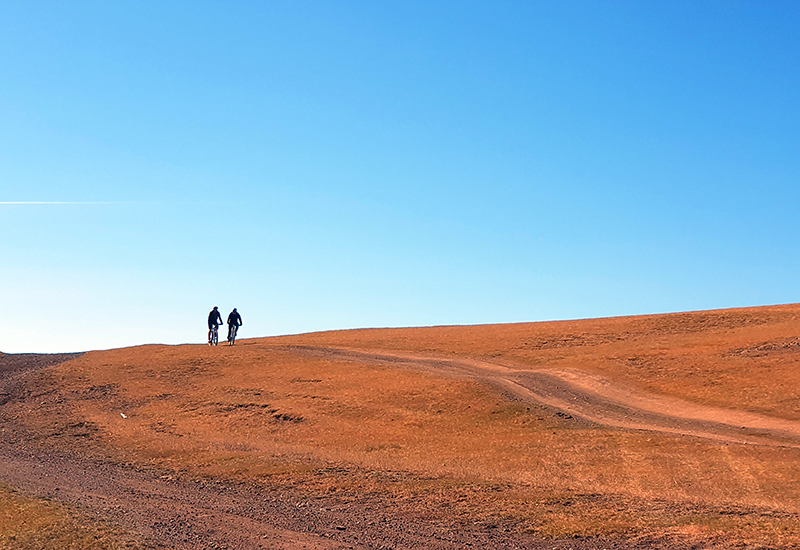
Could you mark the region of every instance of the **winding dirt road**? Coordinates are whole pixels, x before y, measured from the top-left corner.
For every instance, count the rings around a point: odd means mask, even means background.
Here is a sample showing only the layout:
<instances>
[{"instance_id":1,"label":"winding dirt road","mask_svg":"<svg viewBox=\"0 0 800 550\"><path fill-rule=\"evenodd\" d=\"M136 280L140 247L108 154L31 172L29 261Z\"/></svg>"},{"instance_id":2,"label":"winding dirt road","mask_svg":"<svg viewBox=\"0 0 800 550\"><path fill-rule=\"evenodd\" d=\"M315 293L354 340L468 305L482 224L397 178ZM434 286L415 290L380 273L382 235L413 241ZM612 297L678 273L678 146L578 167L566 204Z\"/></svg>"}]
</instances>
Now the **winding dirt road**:
<instances>
[{"instance_id":1,"label":"winding dirt road","mask_svg":"<svg viewBox=\"0 0 800 550\"><path fill-rule=\"evenodd\" d=\"M540 403L572 416L603 426L626 429L644 430L684 435L734 443L800 448L800 422L765 416L754 413L705 406L665 396L647 393L593 373L572 369L547 369L537 370L514 368L489 362L463 358L451 359L429 357L402 353L378 353L342 348L292 346L292 352L333 359L353 361L419 370L439 375L471 378L501 389L507 397L525 402Z\"/></svg>"},{"instance_id":2,"label":"winding dirt road","mask_svg":"<svg viewBox=\"0 0 800 550\"><path fill-rule=\"evenodd\" d=\"M547 540L501 525L481 526L465 520L442 521L425 519L425 503L396 502L387 494L366 494L350 501L335 495L306 502L288 487L271 487L176 478L164 472L90 458L67 452L57 453L29 444L5 430L0 447L0 481L29 494L57 499L144 535L152 547L207 549L253 549L426 548L448 550L459 548L652 548L652 541ZM596 375L574 370L527 370L470 359L447 359L400 353L369 352L341 348L292 346L283 348L292 353L394 368L414 369L442 376L467 377L499 389L510 400L540 403L558 410L562 415L621 429L650 430L745 444L800 447L800 424L745 412L716 409L640 392ZM13 397L12 386L29 373L74 356L0 356L0 406ZM688 548L677 541L659 541L659 548Z\"/></svg>"}]
</instances>

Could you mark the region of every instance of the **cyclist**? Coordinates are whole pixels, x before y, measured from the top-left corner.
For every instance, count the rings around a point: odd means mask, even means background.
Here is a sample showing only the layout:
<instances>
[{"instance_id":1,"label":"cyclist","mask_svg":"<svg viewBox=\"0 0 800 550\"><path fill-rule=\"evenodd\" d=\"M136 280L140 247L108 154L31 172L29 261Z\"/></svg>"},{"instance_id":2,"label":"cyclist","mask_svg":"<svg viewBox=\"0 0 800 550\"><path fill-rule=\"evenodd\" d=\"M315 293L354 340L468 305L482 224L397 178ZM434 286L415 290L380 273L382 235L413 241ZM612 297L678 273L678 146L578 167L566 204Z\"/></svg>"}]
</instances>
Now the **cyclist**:
<instances>
[{"instance_id":1,"label":"cyclist","mask_svg":"<svg viewBox=\"0 0 800 550\"><path fill-rule=\"evenodd\" d=\"M213 333L216 331L218 326L222 324L222 318L217 306L214 306L213 310L209 313L208 320L208 325L209 331L208 336L209 346L212 342Z\"/></svg>"},{"instance_id":2,"label":"cyclist","mask_svg":"<svg viewBox=\"0 0 800 550\"><path fill-rule=\"evenodd\" d=\"M236 308L234 308L227 318L228 330L228 334L227 339L232 345L232 341L238 329L238 327L242 325L242 321L241 317Z\"/></svg>"}]
</instances>

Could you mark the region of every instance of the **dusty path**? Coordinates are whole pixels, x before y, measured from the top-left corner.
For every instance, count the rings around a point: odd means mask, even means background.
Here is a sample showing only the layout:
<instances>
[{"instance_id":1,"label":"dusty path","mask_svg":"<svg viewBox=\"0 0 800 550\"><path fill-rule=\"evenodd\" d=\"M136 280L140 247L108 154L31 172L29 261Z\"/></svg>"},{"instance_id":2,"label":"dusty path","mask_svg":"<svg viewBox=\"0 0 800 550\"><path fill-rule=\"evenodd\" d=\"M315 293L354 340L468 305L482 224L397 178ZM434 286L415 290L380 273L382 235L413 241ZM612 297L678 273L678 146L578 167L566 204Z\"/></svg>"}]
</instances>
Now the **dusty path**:
<instances>
[{"instance_id":1,"label":"dusty path","mask_svg":"<svg viewBox=\"0 0 800 550\"><path fill-rule=\"evenodd\" d=\"M307 501L292 486L226 483L188 478L176 479L164 472L43 449L11 436L0 441L0 480L27 493L53 498L145 535L154 547L204 549L313 549L422 548L448 550L460 548L579 549L599 548L625 549L653 547L653 541L544 540L518 530L514 524L477 525L466 519L442 519L428 509L429 503L394 500L387 494L332 495ZM738 442L800 446L800 426L775 419L696 406L628 390L602 378L575 371L526 371L474 360L434 358L403 354L375 353L347 349L292 346L293 353L427 371L438 375L469 377L497 387L511 399L540 402L587 421L624 428L655 430ZM68 356L0 356L0 402L14 398L13 386L25 374L72 357ZM689 548L679 542L660 540L658 548ZM333 475L349 475L345 470Z\"/></svg>"},{"instance_id":2,"label":"dusty path","mask_svg":"<svg viewBox=\"0 0 800 550\"><path fill-rule=\"evenodd\" d=\"M322 536L300 532L292 522L300 519L296 513L288 514L279 507L287 508L289 503L277 503L252 488L247 492L236 486L226 487L220 484L208 484L176 482L159 473L92 460L70 454L62 454L17 446L0 445L0 479L26 493L57 500L78 507L105 520L134 530L146 536L155 547L182 548L286 548L331 549L352 547L325 540Z\"/></svg>"},{"instance_id":3,"label":"dusty path","mask_svg":"<svg viewBox=\"0 0 800 550\"><path fill-rule=\"evenodd\" d=\"M484 525L433 511L429 502L411 501L383 493L348 495L336 494L308 499L294 486L277 483L262 485L176 477L172 473L94 458L74 451L59 452L28 442L24 433L15 433L13 423L3 422L0 443L0 482L31 495L53 499L141 534L152 548L247 550L261 548L280 550L301 549L318 550L382 548L452 550L465 548L554 549L586 550L601 547L620 550L649 547L645 541L598 540L594 539L544 540L533 534L521 532L515 523ZM10 400L30 399L20 389L25 377L49 366L72 359L77 355L0 355L0 422L2 418L2 405ZM323 353L343 359L383 363L402 360L365 354L347 356L345 352L334 350L298 350L299 353ZM420 360L412 363L415 368L439 369L437 364ZM688 548L679 542L660 541L662 548ZM339 468L332 476L361 475L354 467L352 472ZM409 366L403 361L396 366Z\"/></svg>"},{"instance_id":4,"label":"dusty path","mask_svg":"<svg viewBox=\"0 0 800 550\"><path fill-rule=\"evenodd\" d=\"M467 548L493 548L539 550L588 550L592 549L627 550L650 548L650 541L631 542L590 538L562 540L542 539L528 533L520 533L513 523L484 525L469 521L432 519L424 502L394 501L386 494L364 494L355 498L339 495L305 500L292 493L291 488L205 480L177 479L169 474L54 452L0 444L0 480L28 494L57 500L143 535L151 548L204 550L221 549L235 550L270 549L276 550L411 549L453 550ZM691 544L660 540L657 547L677 550L691 548Z\"/></svg>"},{"instance_id":5,"label":"dusty path","mask_svg":"<svg viewBox=\"0 0 800 550\"><path fill-rule=\"evenodd\" d=\"M748 412L704 406L674 398L642 392L593 373L571 369L548 369L537 370L514 368L489 362L463 358L449 359L394 352L372 352L343 348L291 346L293 352L334 359L354 361L420 370L440 375L472 378L502 389L507 396L513 399L544 404L571 416L605 426L685 435L741 444L753 444L800 448L800 422L770 417Z\"/></svg>"}]
</instances>

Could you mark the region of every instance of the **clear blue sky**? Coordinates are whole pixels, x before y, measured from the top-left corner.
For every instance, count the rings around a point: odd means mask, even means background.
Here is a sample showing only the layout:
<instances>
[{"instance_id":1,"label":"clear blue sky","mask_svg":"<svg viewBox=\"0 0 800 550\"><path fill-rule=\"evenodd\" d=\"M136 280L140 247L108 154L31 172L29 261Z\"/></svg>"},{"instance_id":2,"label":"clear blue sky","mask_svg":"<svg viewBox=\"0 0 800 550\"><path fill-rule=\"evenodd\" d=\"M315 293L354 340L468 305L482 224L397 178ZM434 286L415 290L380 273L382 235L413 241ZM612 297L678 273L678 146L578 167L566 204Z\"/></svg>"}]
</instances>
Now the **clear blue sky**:
<instances>
[{"instance_id":1,"label":"clear blue sky","mask_svg":"<svg viewBox=\"0 0 800 550\"><path fill-rule=\"evenodd\" d=\"M3 2L0 6L0 307L0 352L71 351L139 344L204 342L206 315L213 305L242 312L244 337L357 327L492 323L610 316L797 302L800 264L800 1L759 1L320 1L287 0L280 2Z\"/></svg>"}]
</instances>

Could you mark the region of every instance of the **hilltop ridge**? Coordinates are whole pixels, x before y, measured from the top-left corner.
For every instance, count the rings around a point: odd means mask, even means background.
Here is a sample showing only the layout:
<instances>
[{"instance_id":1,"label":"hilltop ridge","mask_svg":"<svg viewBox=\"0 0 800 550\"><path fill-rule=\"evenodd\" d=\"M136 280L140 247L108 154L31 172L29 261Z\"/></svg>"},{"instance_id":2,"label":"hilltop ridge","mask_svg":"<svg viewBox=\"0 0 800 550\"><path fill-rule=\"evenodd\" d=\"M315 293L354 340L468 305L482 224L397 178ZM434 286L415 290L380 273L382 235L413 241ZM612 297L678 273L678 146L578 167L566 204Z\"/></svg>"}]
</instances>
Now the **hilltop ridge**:
<instances>
[{"instance_id":1,"label":"hilltop ridge","mask_svg":"<svg viewBox=\"0 0 800 550\"><path fill-rule=\"evenodd\" d=\"M65 498L174 548L223 543L232 548L251 548L266 540L276 548L309 543L321 548L419 547L444 548L515 546L522 548L689 548L791 547L799 544L800 378L800 304L767 307L539 323L387 329L363 329L241 340L235 346L157 345L89 352L40 368L24 370L0 383L0 418L14 447L3 447L6 464L18 464L19 476L6 472L6 480L34 493L52 486L52 480L35 482L32 463L76 464L62 480ZM139 519L129 519L82 495L86 472L94 471L87 461L114 469L113 477L185 500L186 510L208 498L216 507L234 506L194 484L230 484L250 512L190 521L179 513L166 522L156 511L158 500L118 491L113 483L94 488L108 498L127 499ZM8 363L13 356L0 356L0 376Z\"/></svg>"}]
</instances>

